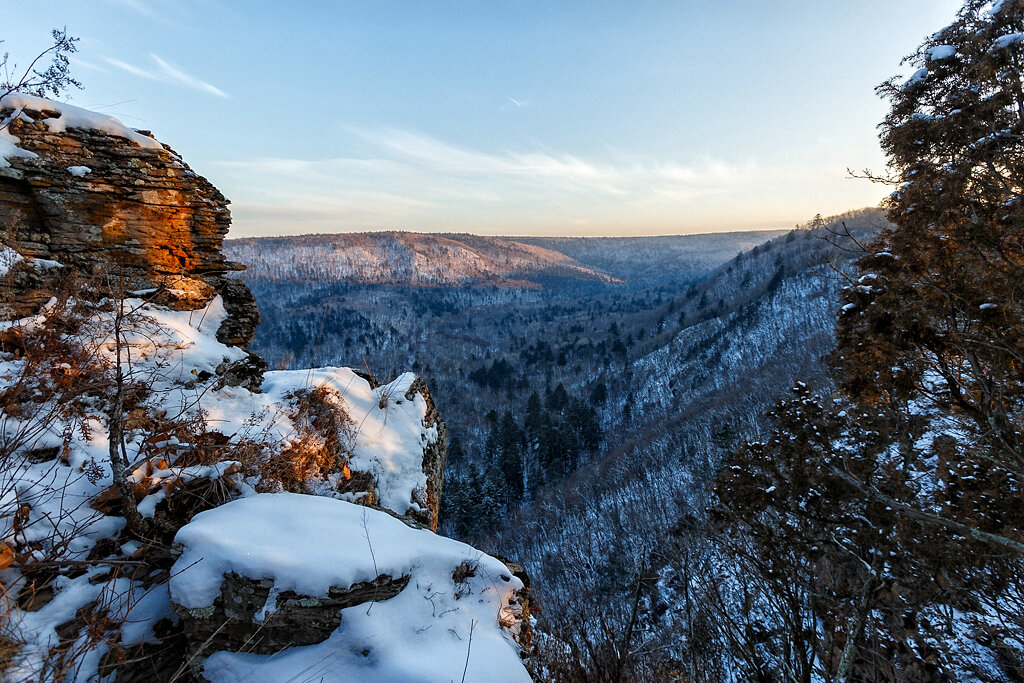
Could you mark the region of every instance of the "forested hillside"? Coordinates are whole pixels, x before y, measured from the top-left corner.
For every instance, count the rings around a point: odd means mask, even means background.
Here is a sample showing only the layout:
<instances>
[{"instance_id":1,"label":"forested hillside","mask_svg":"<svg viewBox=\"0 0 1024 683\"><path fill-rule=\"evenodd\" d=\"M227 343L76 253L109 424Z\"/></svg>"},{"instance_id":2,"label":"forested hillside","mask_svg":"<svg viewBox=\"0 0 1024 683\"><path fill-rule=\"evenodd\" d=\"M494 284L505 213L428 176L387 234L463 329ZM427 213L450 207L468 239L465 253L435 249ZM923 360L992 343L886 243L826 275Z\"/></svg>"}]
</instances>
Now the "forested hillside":
<instances>
[{"instance_id":1,"label":"forested hillside","mask_svg":"<svg viewBox=\"0 0 1024 683\"><path fill-rule=\"evenodd\" d=\"M684 281L700 277L740 252L747 251L765 240L787 232L778 230L757 233L743 232L651 237L602 237L584 238L562 237L516 237L517 242L535 245L563 253L584 266L610 274L634 286L652 286L673 280Z\"/></svg>"},{"instance_id":2,"label":"forested hillside","mask_svg":"<svg viewBox=\"0 0 1024 683\"><path fill-rule=\"evenodd\" d=\"M293 363L357 363L378 374L408 364L424 375L443 409L453 439L446 472L442 531L523 563L531 573L540 604L545 607L544 629L583 651L607 639L600 630L579 629L579 624L604 622L610 630L625 628L636 575L670 568L673 557L654 550L672 547L679 519L699 513L725 449L762 431L766 409L795 376L823 378L841 288L858 241L864 242L887 223L880 210L865 210L809 224L759 244L684 282L673 281L680 269L663 269L662 280L643 287L614 283L561 283L540 289L265 283L254 271L243 275L260 298L264 319L255 343L267 357ZM644 619L663 649L677 639L675 617L658 615L658 607L645 595ZM646 237L634 243L602 241L614 254L644 254Z\"/></svg>"},{"instance_id":3,"label":"forested hillside","mask_svg":"<svg viewBox=\"0 0 1024 683\"><path fill-rule=\"evenodd\" d=\"M586 268L562 253L505 239L466 235L428 235L390 232L380 233L317 235L283 238L256 238L233 240L227 247L229 255L246 264L253 278L269 282L328 283L350 283L433 286L478 285L528 287L536 288L542 281L559 279L606 282L615 280L611 276Z\"/></svg>"},{"instance_id":4,"label":"forested hillside","mask_svg":"<svg viewBox=\"0 0 1024 683\"><path fill-rule=\"evenodd\" d=\"M632 289L689 282L700 277L735 255L781 233L777 230L699 235L635 238L572 238L490 237L466 234L423 234L404 232L357 233L227 240L225 249L229 257L248 266L247 279L261 283L300 283L311 286L358 283L383 285L512 287L521 288L560 288L576 282L614 282Z\"/></svg>"}]
</instances>

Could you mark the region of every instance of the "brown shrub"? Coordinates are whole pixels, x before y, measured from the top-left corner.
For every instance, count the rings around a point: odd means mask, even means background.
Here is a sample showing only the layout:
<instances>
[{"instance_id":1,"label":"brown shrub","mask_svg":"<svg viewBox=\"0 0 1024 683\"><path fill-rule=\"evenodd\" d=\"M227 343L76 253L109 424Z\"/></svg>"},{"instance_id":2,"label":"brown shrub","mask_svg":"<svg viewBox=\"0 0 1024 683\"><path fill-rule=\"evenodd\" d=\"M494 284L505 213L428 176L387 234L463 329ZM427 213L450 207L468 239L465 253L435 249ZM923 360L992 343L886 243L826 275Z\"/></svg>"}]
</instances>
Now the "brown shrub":
<instances>
[{"instance_id":1,"label":"brown shrub","mask_svg":"<svg viewBox=\"0 0 1024 683\"><path fill-rule=\"evenodd\" d=\"M294 409L289 415L299 436L285 448L264 459L258 466L262 485L268 490L283 490L306 493L310 484L331 474L342 474L340 488L353 486L360 490L373 490L372 477L354 477L348 466L348 460L355 442L355 425L345 409L340 395L333 390L323 386L296 391L290 397ZM368 483L370 488L361 488Z\"/></svg>"}]
</instances>

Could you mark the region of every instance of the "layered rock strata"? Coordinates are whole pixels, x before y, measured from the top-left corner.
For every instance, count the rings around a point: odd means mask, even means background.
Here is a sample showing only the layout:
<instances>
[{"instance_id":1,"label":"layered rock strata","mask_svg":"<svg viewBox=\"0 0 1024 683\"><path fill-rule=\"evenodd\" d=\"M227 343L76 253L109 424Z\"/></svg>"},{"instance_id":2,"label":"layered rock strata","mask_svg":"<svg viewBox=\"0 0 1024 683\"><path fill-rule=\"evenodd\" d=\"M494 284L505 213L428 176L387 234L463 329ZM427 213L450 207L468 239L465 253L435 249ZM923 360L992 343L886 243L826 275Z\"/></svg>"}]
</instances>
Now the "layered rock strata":
<instances>
[{"instance_id":1,"label":"layered rock strata","mask_svg":"<svg viewBox=\"0 0 1024 683\"><path fill-rule=\"evenodd\" d=\"M0 101L0 122L6 122L5 138L17 145L17 154L10 154L0 166L0 236L24 257L73 266L100 288L128 293L151 290L156 302L182 309L198 309L220 293L229 312L221 341L245 348L251 341L260 317L254 300L244 283L224 277L227 273L245 268L226 259L221 248L231 222L228 200L207 180L193 171L174 151L143 132L78 126L81 110L38 98L11 95ZM24 277L23 295L10 305L16 312L27 314L44 299L45 278Z\"/></svg>"}]
</instances>

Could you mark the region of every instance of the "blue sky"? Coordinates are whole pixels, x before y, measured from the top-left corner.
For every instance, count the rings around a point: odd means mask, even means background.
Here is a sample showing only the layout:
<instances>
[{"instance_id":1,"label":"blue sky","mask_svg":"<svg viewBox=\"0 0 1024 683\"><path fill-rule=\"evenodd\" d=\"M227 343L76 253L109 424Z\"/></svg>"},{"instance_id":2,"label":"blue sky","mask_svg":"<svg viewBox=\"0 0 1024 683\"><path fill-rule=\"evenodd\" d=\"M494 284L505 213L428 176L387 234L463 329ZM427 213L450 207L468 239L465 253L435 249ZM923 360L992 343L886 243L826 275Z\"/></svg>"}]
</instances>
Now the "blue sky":
<instances>
[{"instance_id":1,"label":"blue sky","mask_svg":"<svg viewBox=\"0 0 1024 683\"><path fill-rule=\"evenodd\" d=\"M882 170L876 127L887 110L872 89L901 70L900 59L955 16L958 0L763 1L751 0L634 2L538 0L285 2L200 0L36 0L6 5L0 40L19 62L46 46L49 28L63 26L82 39L72 68L86 88L72 95L73 103L113 114L134 127L150 129L233 200L233 236L392 229L510 234L670 234L779 227L876 203L888 190L847 176L846 168Z\"/></svg>"}]
</instances>

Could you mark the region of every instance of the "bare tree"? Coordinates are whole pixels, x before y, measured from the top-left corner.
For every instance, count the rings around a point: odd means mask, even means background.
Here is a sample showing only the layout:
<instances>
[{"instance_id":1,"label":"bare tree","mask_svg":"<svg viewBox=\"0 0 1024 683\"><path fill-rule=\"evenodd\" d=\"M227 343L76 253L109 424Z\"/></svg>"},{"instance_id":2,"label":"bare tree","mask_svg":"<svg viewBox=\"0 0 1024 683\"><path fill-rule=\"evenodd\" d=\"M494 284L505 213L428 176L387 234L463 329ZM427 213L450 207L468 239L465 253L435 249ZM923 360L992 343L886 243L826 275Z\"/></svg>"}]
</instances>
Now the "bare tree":
<instances>
[{"instance_id":1,"label":"bare tree","mask_svg":"<svg viewBox=\"0 0 1024 683\"><path fill-rule=\"evenodd\" d=\"M57 97L72 88L81 88L81 83L71 76L69 56L77 51L77 37L70 36L65 28L51 30L53 44L41 52L23 69L10 60L9 53L4 52L0 60L0 71L4 80L0 80L0 97L17 92L43 97L52 96Z\"/></svg>"}]
</instances>

